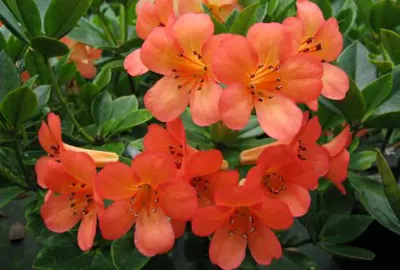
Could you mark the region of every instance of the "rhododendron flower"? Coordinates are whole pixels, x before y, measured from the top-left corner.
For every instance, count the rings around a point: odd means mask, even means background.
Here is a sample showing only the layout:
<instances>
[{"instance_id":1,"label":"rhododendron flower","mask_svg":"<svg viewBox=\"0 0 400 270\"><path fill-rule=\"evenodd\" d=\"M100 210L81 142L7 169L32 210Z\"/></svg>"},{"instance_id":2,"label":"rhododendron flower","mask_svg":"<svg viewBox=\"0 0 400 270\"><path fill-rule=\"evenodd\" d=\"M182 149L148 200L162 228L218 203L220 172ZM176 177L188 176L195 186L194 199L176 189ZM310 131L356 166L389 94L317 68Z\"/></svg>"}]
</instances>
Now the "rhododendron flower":
<instances>
[{"instance_id":1,"label":"rhododendron flower","mask_svg":"<svg viewBox=\"0 0 400 270\"><path fill-rule=\"evenodd\" d=\"M142 47L141 58L144 64L152 71L165 75L146 94L144 98L145 105L158 120L166 122L174 120L183 112L189 103L193 119L197 125L204 126L212 124L219 121L218 101L222 90L214 78L211 67L213 52L226 35L213 36L214 26L209 16L205 14L189 14L182 15L170 28L156 28L149 36Z\"/></svg>"},{"instance_id":2,"label":"rhododendron flower","mask_svg":"<svg viewBox=\"0 0 400 270\"><path fill-rule=\"evenodd\" d=\"M221 96L219 107L222 119L229 128L237 130L242 129L248 121L253 107L255 107L258 119L263 130L270 136L279 140L286 140L296 135L301 128L302 120L302 112L295 103L305 103L317 99L321 93L322 85L322 65L317 58L307 55L297 55L290 57L290 35L284 30L283 26L277 23L257 23L250 28L247 35L247 39L241 36L232 36L225 38L214 54L213 69L218 79L223 83L228 85Z\"/></svg>"},{"instance_id":3,"label":"rhododendron flower","mask_svg":"<svg viewBox=\"0 0 400 270\"><path fill-rule=\"evenodd\" d=\"M144 152L136 157L133 161L131 167L121 163L108 164L98 175L97 186L100 195L115 202L105 210L100 219L100 229L104 239L113 240L122 237L136 223L134 238L135 245L140 252L146 256L152 256L167 252L173 247L175 234L169 218L185 221L190 219L197 207L196 191L188 183L176 180L177 168L169 156L163 153Z\"/></svg>"},{"instance_id":4,"label":"rhododendron flower","mask_svg":"<svg viewBox=\"0 0 400 270\"><path fill-rule=\"evenodd\" d=\"M78 70L82 75L82 76L86 78L91 79L95 77L97 72L94 61L101 58L102 51L99 49L93 48L87 45L78 42L66 37L65 37L60 40L64 43L69 47L71 51L70 58L73 62L75 62Z\"/></svg>"},{"instance_id":5,"label":"rhododendron flower","mask_svg":"<svg viewBox=\"0 0 400 270\"><path fill-rule=\"evenodd\" d=\"M53 195L45 202L41 208L41 215L47 228L52 231L59 233L65 232L73 228L78 222L82 220L78 232L78 243L80 248L85 251L89 250L92 247L97 227L97 215L103 210L103 202L94 189L94 185L97 174L95 164L89 155L85 153L79 153L71 151L64 151L60 157L60 163L53 160L48 160L45 175L39 177L43 178L46 185L52 192L59 194L58 196Z\"/></svg>"},{"instance_id":6,"label":"rhododendron flower","mask_svg":"<svg viewBox=\"0 0 400 270\"><path fill-rule=\"evenodd\" d=\"M193 233L199 236L208 236L214 232L209 249L210 258L213 263L224 269L233 269L238 268L245 256L246 252L247 244L253 257L258 264L266 265L270 264L273 258L280 258L282 255L282 249L279 241L271 229L275 229L280 230L289 228L293 222L293 217L285 204L266 201L259 189L246 189L242 187L237 186L233 187L224 187L217 191L215 195L215 205L199 208L192 220L192 229ZM239 177L237 172L234 180L238 183Z\"/></svg>"},{"instance_id":7,"label":"rhododendron flower","mask_svg":"<svg viewBox=\"0 0 400 270\"><path fill-rule=\"evenodd\" d=\"M240 155L241 164L255 164L258 158L265 148L281 144L290 145L297 153L297 158L300 160L311 164L313 169L316 173L318 177L322 177L328 172L329 166L329 155L325 148L317 144L317 141L321 135L321 126L318 120L318 117L314 117L309 121L309 113L305 112L303 115L303 120L302 127L297 135L293 138L286 141L282 141L257 147L243 151Z\"/></svg>"},{"instance_id":8,"label":"rhododendron flower","mask_svg":"<svg viewBox=\"0 0 400 270\"><path fill-rule=\"evenodd\" d=\"M313 170L312 165L308 163L300 162L296 157L297 153L292 147L284 145L279 145L266 148L262 153L257 162L257 166L252 168L247 175L244 187L252 189L257 187L261 188L265 197L278 201L285 202L292 212L293 216L298 217L303 216L307 211L310 205L311 200L308 189L312 189L317 186L318 178Z\"/></svg>"},{"instance_id":9,"label":"rhododendron flower","mask_svg":"<svg viewBox=\"0 0 400 270\"><path fill-rule=\"evenodd\" d=\"M322 95L330 99L339 100L344 98L349 88L349 80L347 74L341 69L328 63L336 59L342 51L343 45L343 39L339 29L337 20L334 17L327 20L324 19L322 12L318 6L312 2L307 0L297 0L297 17L291 17L284 20L283 25L292 33L292 49L294 54L307 54L312 55L323 61L323 68L324 70ZM317 100L308 104L310 108L316 110L318 106Z\"/></svg>"},{"instance_id":10,"label":"rhododendron flower","mask_svg":"<svg viewBox=\"0 0 400 270\"><path fill-rule=\"evenodd\" d=\"M30 79L30 75L28 71L24 71L21 75L21 80L24 84L26 82Z\"/></svg>"},{"instance_id":11,"label":"rhododendron flower","mask_svg":"<svg viewBox=\"0 0 400 270\"><path fill-rule=\"evenodd\" d=\"M338 189L344 194L346 193L345 189L342 183L346 180L348 171L348 167L350 159L350 155L347 149L348 146L351 142L351 136L350 127L346 126L339 135L338 135L331 141L323 146L329 153L330 158L329 165L329 170L325 176L328 179L333 182Z\"/></svg>"},{"instance_id":12,"label":"rhododendron flower","mask_svg":"<svg viewBox=\"0 0 400 270\"><path fill-rule=\"evenodd\" d=\"M240 10L241 6L237 2L237 0L178 0L178 8L179 14L190 13L203 13L203 4L209 9L215 18L221 22L225 22L232 12L236 9Z\"/></svg>"},{"instance_id":13,"label":"rhododendron flower","mask_svg":"<svg viewBox=\"0 0 400 270\"><path fill-rule=\"evenodd\" d=\"M119 161L119 157L116 153L108 152L98 151L75 147L62 142L61 127L61 122L59 117L53 113L49 113L47 119L47 123L43 121L39 130L38 135L39 142L42 147L48 154L48 156L43 157L38 160L35 166L35 170L37 175L38 184L43 188L47 188L43 178L42 177L47 169L48 163L53 160L56 161L60 161L60 154L64 151L68 150L76 152L83 152L89 155L93 159L96 166L101 167L107 163Z\"/></svg>"}]
</instances>

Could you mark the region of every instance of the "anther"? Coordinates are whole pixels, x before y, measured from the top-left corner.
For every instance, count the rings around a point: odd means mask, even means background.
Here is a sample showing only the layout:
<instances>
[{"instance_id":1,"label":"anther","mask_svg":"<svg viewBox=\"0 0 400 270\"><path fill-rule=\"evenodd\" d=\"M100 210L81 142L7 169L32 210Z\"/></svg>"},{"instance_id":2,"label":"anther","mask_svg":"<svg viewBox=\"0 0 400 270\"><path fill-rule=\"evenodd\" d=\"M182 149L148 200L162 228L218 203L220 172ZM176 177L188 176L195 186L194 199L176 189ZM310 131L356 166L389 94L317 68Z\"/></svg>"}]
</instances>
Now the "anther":
<instances>
[{"instance_id":1,"label":"anther","mask_svg":"<svg viewBox=\"0 0 400 270\"><path fill-rule=\"evenodd\" d=\"M182 53L178 53L178 57L183 57L183 54Z\"/></svg>"},{"instance_id":2,"label":"anther","mask_svg":"<svg viewBox=\"0 0 400 270\"><path fill-rule=\"evenodd\" d=\"M172 69L172 72L177 72L177 69Z\"/></svg>"},{"instance_id":3,"label":"anther","mask_svg":"<svg viewBox=\"0 0 400 270\"><path fill-rule=\"evenodd\" d=\"M138 212L135 212L134 215L136 218L138 216Z\"/></svg>"},{"instance_id":4,"label":"anther","mask_svg":"<svg viewBox=\"0 0 400 270\"><path fill-rule=\"evenodd\" d=\"M265 100L262 98L258 98L259 103L260 102L263 102Z\"/></svg>"},{"instance_id":5,"label":"anther","mask_svg":"<svg viewBox=\"0 0 400 270\"><path fill-rule=\"evenodd\" d=\"M76 203L73 203L69 206L72 208L76 206Z\"/></svg>"},{"instance_id":6,"label":"anther","mask_svg":"<svg viewBox=\"0 0 400 270\"><path fill-rule=\"evenodd\" d=\"M256 88L254 84L250 84L250 88L254 90Z\"/></svg>"},{"instance_id":7,"label":"anther","mask_svg":"<svg viewBox=\"0 0 400 270\"><path fill-rule=\"evenodd\" d=\"M71 185L73 186L71 187L75 187L77 185L74 181Z\"/></svg>"},{"instance_id":8,"label":"anther","mask_svg":"<svg viewBox=\"0 0 400 270\"><path fill-rule=\"evenodd\" d=\"M259 69L264 67L264 64L259 64L258 67Z\"/></svg>"},{"instance_id":9,"label":"anther","mask_svg":"<svg viewBox=\"0 0 400 270\"><path fill-rule=\"evenodd\" d=\"M205 72L206 70L207 72L208 68L206 66L203 68Z\"/></svg>"},{"instance_id":10,"label":"anther","mask_svg":"<svg viewBox=\"0 0 400 270\"><path fill-rule=\"evenodd\" d=\"M308 38L306 41L307 44L309 44L313 42L315 40L312 38Z\"/></svg>"},{"instance_id":11,"label":"anther","mask_svg":"<svg viewBox=\"0 0 400 270\"><path fill-rule=\"evenodd\" d=\"M202 87L200 86L198 87L197 88L198 91L202 89Z\"/></svg>"},{"instance_id":12,"label":"anther","mask_svg":"<svg viewBox=\"0 0 400 270\"><path fill-rule=\"evenodd\" d=\"M253 74L249 77L251 78L255 78L255 74Z\"/></svg>"},{"instance_id":13,"label":"anther","mask_svg":"<svg viewBox=\"0 0 400 270\"><path fill-rule=\"evenodd\" d=\"M269 99L272 99L274 97L272 96L268 96Z\"/></svg>"},{"instance_id":14,"label":"anther","mask_svg":"<svg viewBox=\"0 0 400 270\"><path fill-rule=\"evenodd\" d=\"M91 204L94 200L95 199L91 198L87 200L86 199L86 203Z\"/></svg>"},{"instance_id":15,"label":"anther","mask_svg":"<svg viewBox=\"0 0 400 270\"><path fill-rule=\"evenodd\" d=\"M249 221L252 225L254 221L253 217L249 216Z\"/></svg>"},{"instance_id":16,"label":"anther","mask_svg":"<svg viewBox=\"0 0 400 270\"><path fill-rule=\"evenodd\" d=\"M156 212L156 208L153 208L152 211L154 214Z\"/></svg>"},{"instance_id":17,"label":"anther","mask_svg":"<svg viewBox=\"0 0 400 270\"><path fill-rule=\"evenodd\" d=\"M316 45L316 49L317 51L322 50L322 43L321 45L320 43Z\"/></svg>"},{"instance_id":18,"label":"anther","mask_svg":"<svg viewBox=\"0 0 400 270\"><path fill-rule=\"evenodd\" d=\"M281 77L279 77L275 80L278 82L281 82Z\"/></svg>"},{"instance_id":19,"label":"anther","mask_svg":"<svg viewBox=\"0 0 400 270\"><path fill-rule=\"evenodd\" d=\"M160 202L159 201L159 199L157 198L153 201L156 203Z\"/></svg>"},{"instance_id":20,"label":"anther","mask_svg":"<svg viewBox=\"0 0 400 270\"><path fill-rule=\"evenodd\" d=\"M179 78L179 75L173 75L174 80L175 79Z\"/></svg>"},{"instance_id":21,"label":"anther","mask_svg":"<svg viewBox=\"0 0 400 270\"><path fill-rule=\"evenodd\" d=\"M178 85L177 88L180 89L182 88L182 85Z\"/></svg>"},{"instance_id":22,"label":"anther","mask_svg":"<svg viewBox=\"0 0 400 270\"><path fill-rule=\"evenodd\" d=\"M278 71L279 73L280 69L280 66L278 66L280 65L276 66L276 71Z\"/></svg>"},{"instance_id":23,"label":"anther","mask_svg":"<svg viewBox=\"0 0 400 270\"><path fill-rule=\"evenodd\" d=\"M278 85L277 87L276 85L276 90L280 90L282 87L282 85Z\"/></svg>"},{"instance_id":24,"label":"anther","mask_svg":"<svg viewBox=\"0 0 400 270\"><path fill-rule=\"evenodd\" d=\"M244 233L242 235L243 238L247 239L247 235L248 234Z\"/></svg>"},{"instance_id":25,"label":"anther","mask_svg":"<svg viewBox=\"0 0 400 270\"><path fill-rule=\"evenodd\" d=\"M195 55L197 55L199 54L195 51L193 51L194 56Z\"/></svg>"},{"instance_id":26,"label":"anther","mask_svg":"<svg viewBox=\"0 0 400 270\"><path fill-rule=\"evenodd\" d=\"M250 228L249 233L251 233L255 231L257 229L255 227L251 227L251 230Z\"/></svg>"},{"instance_id":27,"label":"anther","mask_svg":"<svg viewBox=\"0 0 400 270\"><path fill-rule=\"evenodd\" d=\"M79 186L82 188L85 188L86 186L87 185L83 183Z\"/></svg>"},{"instance_id":28,"label":"anther","mask_svg":"<svg viewBox=\"0 0 400 270\"><path fill-rule=\"evenodd\" d=\"M203 83L204 81L203 77L201 80L200 78L200 83Z\"/></svg>"},{"instance_id":29,"label":"anther","mask_svg":"<svg viewBox=\"0 0 400 270\"><path fill-rule=\"evenodd\" d=\"M234 223L234 218L231 218L230 220L230 224L233 225Z\"/></svg>"},{"instance_id":30,"label":"anther","mask_svg":"<svg viewBox=\"0 0 400 270\"><path fill-rule=\"evenodd\" d=\"M74 216L78 215L78 212L74 210L72 213L73 217Z\"/></svg>"}]
</instances>

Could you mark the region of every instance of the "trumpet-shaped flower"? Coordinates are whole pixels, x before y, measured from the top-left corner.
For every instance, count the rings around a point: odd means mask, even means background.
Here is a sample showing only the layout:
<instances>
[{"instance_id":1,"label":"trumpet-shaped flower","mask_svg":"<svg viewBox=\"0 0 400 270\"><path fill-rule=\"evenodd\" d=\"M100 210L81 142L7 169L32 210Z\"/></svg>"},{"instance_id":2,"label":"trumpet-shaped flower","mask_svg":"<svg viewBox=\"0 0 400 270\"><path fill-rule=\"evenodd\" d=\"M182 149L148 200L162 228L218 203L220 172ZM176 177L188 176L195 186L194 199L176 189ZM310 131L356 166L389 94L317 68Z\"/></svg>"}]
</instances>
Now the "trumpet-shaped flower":
<instances>
[{"instance_id":1,"label":"trumpet-shaped flower","mask_svg":"<svg viewBox=\"0 0 400 270\"><path fill-rule=\"evenodd\" d=\"M205 14L193 14L189 13L181 16L171 27L154 29L141 48L141 58L144 64L151 70L160 74L164 75L146 94L144 98L145 105L158 120L166 122L174 120L183 112L189 103L193 119L197 125L204 126L212 124L219 121L218 101L222 90L214 78L211 65L212 54L226 35L213 36L214 26L209 16Z\"/></svg>"},{"instance_id":2,"label":"trumpet-shaped flower","mask_svg":"<svg viewBox=\"0 0 400 270\"><path fill-rule=\"evenodd\" d=\"M349 80L346 73L341 69L329 63L337 58L342 50L343 46L343 39L339 29L337 20L334 17L327 20L324 19L322 12L318 6L312 2L307 0L297 0L297 17L291 17L284 20L283 24L287 30L291 32L292 40L292 46L293 54L307 54L312 55L323 61L323 68L324 70L322 95L330 99L339 100L344 98L349 88ZM312 109L317 110L317 103L314 102L309 105Z\"/></svg>"},{"instance_id":3,"label":"trumpet-shaped flower","mask_svg":"<svg viewBox=\"0 0 400 270\"><path fill-rule=\"evenodd\" d=\"M95 180L97 175L95 164L88 154L69 151L64 151L60 156L60 163L50 159L47 163L46 171L42 177L46 186L53 192L59 196L51 195L41 208L41 215L47 228L52 231L59 233L65 232L71 229L80 221L82 221L78 231L78 243L80 248L85 251L89 250L92 247L97 227L97 215L100 214L103 208L103 203L101 199L94 189Z\"/></svg>"},{"instance_id":4,"label":"trumpet-shaped flower","mask_svg":"<svg viewBox=\"0 0 400 270\"><path fill-rule=\"evenodd\" d=\"M181 221L185 221L190 219L197 207L196 191L188 183L176 180L177 168L169 156L163 153L144 152L134 159L131 167L121 163L108 164L98 175L97 184L98 192L107 199L114 200L113 204L108 207L100 217L100 230L105 239L113 240L122 237L135 224L134 242L139 251L146 256L151 256L167 252L172 248L176 234L170 220L175 219Z\"/></svg>"},{"instance_id":5,"label":"trumpet-shaped flower","mask_svg":"<svg viewBox=\"0 0 400 270\"><path fill-rule=\"evenodd\" d=\"M278 201L276 203L264 197L259 189L246 189L237 185L219 189L215 195L215 205L199 208L196 212L192 220L192 231L199 236L207 236L214 233L209 249L209 253L211 261L223 269L233 269L238 268L245 256L246 252L246 246L248 246L253 257L258 264L266 265L270 264L273 258L280 258L282 255L282 249L279 241L271 229L287 229L293 224L293 217L285 204ZM238 183L239 177L237 172L234 180Z\"/></svg>"},{"instance_id":6,"label":"trumpet-shaped flower","mask_svg":"<svg viewBox=\"0 0 400 270\"><path fill-rule=\"evenodd\" d=\"M263 130L270 136L279 140L286 140L293 137L299 132L302 122L302 112L295 103L304 103L318 99L322 89L322 65L317 58L307 55L299 55L291 56L290 41L290 35L284 30L283 26L277 23L257 23L250 28L247 35L247 39L241 36L230 36L225 38L214 54L213 65L213 70L219 80L228 86L222 93L219 105L222 120L229 128L239 130L245 126L254 107L255 107L258 119Z\"/></svg>"},{"instance_id":7,"label":"trumpet-shaped flower","mask_svg":"<svg viewBox=\"0 0 400 270\"><path fill-rule=\"evenodd\" d=\"M265 197L285 202L292 212L293 216L298 217L303 216L308 210L311 201L308 189L312 189L317 186L318 178L312 168L312 164L300 162L296 157L297 153L292 147L284 145L279 145L266 148L260 156L257 162L257 166L252 168L247 175L244 187L252 189L257 187L261 189Z\"/></svg>"},{"instance_id":8,"label":"trumpet-shaped flower","mask_svg":"<svg viewBox=\"0 0 400 270\"><path fill-rule=\"evenodd\" d=\"M215 18L221 22L225 22L232 12L236 9L240 10L241 6L237 2L237 0L178 0L178 8L179 14L190 13L204 13L202 5L204 4L211 12Z\"/></svg>"}]
</instances>

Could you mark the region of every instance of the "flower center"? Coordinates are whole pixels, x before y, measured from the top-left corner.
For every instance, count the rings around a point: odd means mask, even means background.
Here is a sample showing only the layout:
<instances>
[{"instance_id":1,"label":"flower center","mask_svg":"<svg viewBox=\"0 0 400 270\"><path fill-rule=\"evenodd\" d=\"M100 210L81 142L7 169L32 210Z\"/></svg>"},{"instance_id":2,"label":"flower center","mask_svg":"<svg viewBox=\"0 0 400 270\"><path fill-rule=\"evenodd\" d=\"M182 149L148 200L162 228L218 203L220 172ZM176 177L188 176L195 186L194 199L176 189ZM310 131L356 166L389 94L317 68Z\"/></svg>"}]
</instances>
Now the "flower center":
<instances>
[{"instance_id":1,"label":"flower center","mask_svg":"<svg viewBox=\"0 0 400 270\"><path fill-rule=\"evenodd\" d=\"M271 193L278 194L282 191L286 189L286 183L283 177L283 176L280 175L274 172L267 173L269 174L264 175L262 180L264 185Z\"/></svg>"},{"instance_id":2,"label":"flower center","mask_svg":"<svg viewBox=\"0 0 400 270\"><path fill-rule=\"evenodd\" d=\"M200 177L195 177L190 181L190 185L196 189L198 200L202 202L201 203L202 205L206 205L210 204L213 200L212 192L210 192L210 182L207 180Z\"/></svg>"},{"instance_id":3,"label":"flower center","mask_svg":"<svg viewBox=\"0 0 400 270\"><path fill-rule=\"evenodd\" d=\"M311 37L309 38L308 38L304 41L301 44L298 50L299 53L309 53L318 51L322 50L322 43Z\"/></svg>"},{"instance_id":4,"label":"flower center","mask_svg":"<svg viewBox=\"0 0 400 270\"><path fill-rule=\"evenodd\" d=\"M79 215L80 217L87 215L94 206L94 200L93 195L92 193L80 194L77 195L75 192L70 193L68 199L70 202L70 207L72 211L72 215L75 216Z\"/></svg>"},{"instance_id":5,"label":"flower center","mask_svg":"<svg viewBox=\"0 0 400 270\"><path fill-rule=\"evenodd\" d=\"M139 186L139 190L130 200L131 205L130 212L132 212L133 213L135 217L137 217L139 212L144 208L145 209L147 213L153 213L157 211L158 205L160 200L158 194L158 192L151 187L151 186L147 184L142 184L144 185Z\"/></svg>"},{"instance_id":6,"label":"flower center","mask_svg":"<svg viewBox=\"0 0 400 270\"><path fill-rule=\"evenodd\" d=\"M280 68L278 64L276 67L270 65L270 66L263 64L259 64L256 71L250 75L250 82L248 87L252 95L256 97L259 102L263 102L265 98L273 99L273 92L279 92L282 88L282 78L279 73L280 73Z\"/></svg>"},{"instance_id":7,"label":"flower center","mask_svg":"<svg viewBox=\"0 0 400 270\"><path fill-rule=\"evenodd\" d=\"M179 170L181 168L184 154L184 149L182 144L177 145L179 146L171 145L169 145L167 150L169 154L173 157L176 166Z\"/></svg>"},{"instance_id":8,"label":"flower center","mask_svg":"<svg viewBox=\"0 0 400 270\"><path fill-rule=\"evenodd\" d=\"M230 217L229 224L230 228L229 233L230 237L235 235L240 234L242 237L247 239L248 235L248 234L252 233L256 231L256 223L254 218L255 217L251 215L251 210L247 207L239 207L241 208L237 208L233 215Z\"/></svg>"}]
</instances>

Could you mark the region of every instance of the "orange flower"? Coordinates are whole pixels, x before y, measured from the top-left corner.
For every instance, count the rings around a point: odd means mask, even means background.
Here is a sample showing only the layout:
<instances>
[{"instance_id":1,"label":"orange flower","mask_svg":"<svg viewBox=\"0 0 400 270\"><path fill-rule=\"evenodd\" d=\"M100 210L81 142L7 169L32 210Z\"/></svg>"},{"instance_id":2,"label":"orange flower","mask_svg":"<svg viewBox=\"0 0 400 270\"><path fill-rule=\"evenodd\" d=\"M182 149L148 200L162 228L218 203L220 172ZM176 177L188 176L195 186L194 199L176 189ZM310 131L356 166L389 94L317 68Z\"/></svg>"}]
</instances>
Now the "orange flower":
<instances>
[{"instance_id":1,"label":"orange flower","mask_svg":"<svg viewBox=\"0 0 400 270\"><path fill-rule=\"evenodd\" d=\"M167 252L173 247L175 234L169 218L185 221L190 219L197 207L197 200L195 191L187 182L176 180L177 168L168 155L161 153L144 152L140 154L133 160L131 168L121 163L108 164L98 175L97 184L98 191L104 198L116 201L108 207L100 218L100 229L105 239L112 240L122 237L136 223L134 238L136 246L140 252L146 256L152 256Z\"/></svg>"},{"instance_id":2,"label":"orange flower","mask_svg":"<svg viewBox=\"0 0 400 270\"><path fill-rule=\"evenodd\" d=\"M65 37L60 40L64 43L70 48L71 52L70 59L76 63L78 71L82 74L82 76L86 78L91 79L95 77L97 72L94 61L101 58L102 51L99 49L93 48L81 43L72 40L67 37Z\"/></svg>"},{"instance_id":3,"label":"orange flower","mask_svg":"<svg viewBox=\"0 0 400 270\"><path fill-rule=\"evenodd\" d=\"M225 39L214 53L213 69L218 79L229 86L222 93L219 105L222 119L229 128L237 130L242 129L246 124L254 106L261 126L269 136L279 140L286 140L293 137L299 132L302 122L302 112L295 103L303 103L315 100L319 97L322 87L322 65L318 59L307 55L298 55L290 57L290 35L285 32L283 26L277 23L257 23L250 28L247 35L247 39L241 36L231 36Z\"/></svg>"},{"instance_id":4,"label":"orange flower","mask_svg":"<svg viewBox=\"0 0 400 270\"><path fill-rule=\"evenodd\" d=\"M283 24L287 30L291 31L292 37L292 49L294 54L307 54L315 56L322 61L324 70L322 95L330 99L339 100L344 98L349 88L349 80L346 73L341 69L328 63L336 59L342 50L343 46L343 39L339 29L337 20L333 17L325 21L322 12L318 6L312 2L307 0L297 0L297 17L291 17L284 20ZM312 110L317 110L318 104L316 100L308 104Z\"/></svg>"},{"instance_id":5,"label":"orange flower","mask_svg":"<svg viewBox=\"0 0 400 270\"><path fill-rule=\"evenodd\" d=\"M285 204L281 203L271 203L263 198L261 191L258 189L247 189L237 186L223 187L215 193L215 201L216 205L208 206L197 210L192 220L192 231L199 236L208 236L214 233L209 249L209 253L211 261L223 269L233 269L238 268L245 256L246 252L247 244L253 257L258 264L267 265L271 263L272 258L280 258L282 255L282 249L279 241L271 229L275 229L280 230L289 228L293 222L293 217ZM238 172L233 179L238 183L239 177Z\"/></svg>"},{"instance_id":6,"label":"orange flower","mask_svg":"<svg viewBox=\"0 0 400 270\"><path fill-rule=\"evenodd\" d=\"M144 64L151 70L165 76L154 85L146 94L144 98L145 105L159 121L167 122L175 119L183 112L189 103L192 114L193 120L197 125L206 126L219 121L218 101L222 90L214 78L211 67L213 52L226 35L213 36L214 26L209 16L205 14L194 14L190 13L182 15L170 28L156 28L148 37L142 47L141 58Z\"/></svg>"},{"instance_id":7,"label":"orange flower","mask_svg":"<svg viewBox=\"0 0 400 270\"><path fill-rule=\"evenodd\" d=\"M191 13L203 13L203 4L209 8L215 18L221 22L225 22L232 12L236 9L240 10L241 6L237 2L237 0L180 0L178 4L178 9L180 14Z\"/></svg>"},{"instance_id":8,"label":"orange flower","mask_svg":"<svg viewBox=\"0 0 400 270\"><path fill-rule=\"evenodd\" d=\"M93 189L96 176L96 168L94 163L90 156L84 153L80 153L69 151L64 151L60 157L60 163L53 160L47 161L46 173L44 176L44 181L51 191L60 195L56 196L50 196L41 208L41 215L47 228L52 231L59 233L65 232L71 229L80 221L82 221L78 231L78 242L79 246L83 251L87 251L92 247L97 227L97 215L102 211L103 203L101 199Z\"/></svg>"},{"instance_id":9,"label":"orange flower","mask_svg":"<svg viewBox=\"0 0 400 270\"><path fill-rule=\"evenodd\" d=\"M290 209L291 213L296 217L304 216L308 209L311 201L308 189L312 189L316 187L319 179L313 170L313 166L309 163L300 162L296 157L297 153L292 147L284 145L277 146L269 147L264 150L257 161L257 166L252 168L247 175L244 187L252 189L257 187L261 188L265 197L269 199L271 204L275 204L284 202Z\"/></svg>"},{"instance_id":10,"label":"orange flower","mask_svg":"<svg viewBox=\"0 0 400 270\"><path fill-rule=\"evenodd\" d=\"M350 155L347 149L348 146L351 142L351 136L350 127L346 126L339 135L338 135L331 141L323 146L329 153L330 158L329 163L329 170L325 176L328 179L333 182L340 191L344 194L347 193L342 183L346 180L348 171L348 167L350 159Z\"/></svg>"},{"instance_id":11,"label":"orange flower","mask_svg":"<svg viewBox=\"0 0 400 270\"><path fill-rule=\"evenodd\" d=\"M24 71L21 75L21 80L24 84L26 82L30 79L30 75L28 71Z\"/></svg>"}]
</instances>

